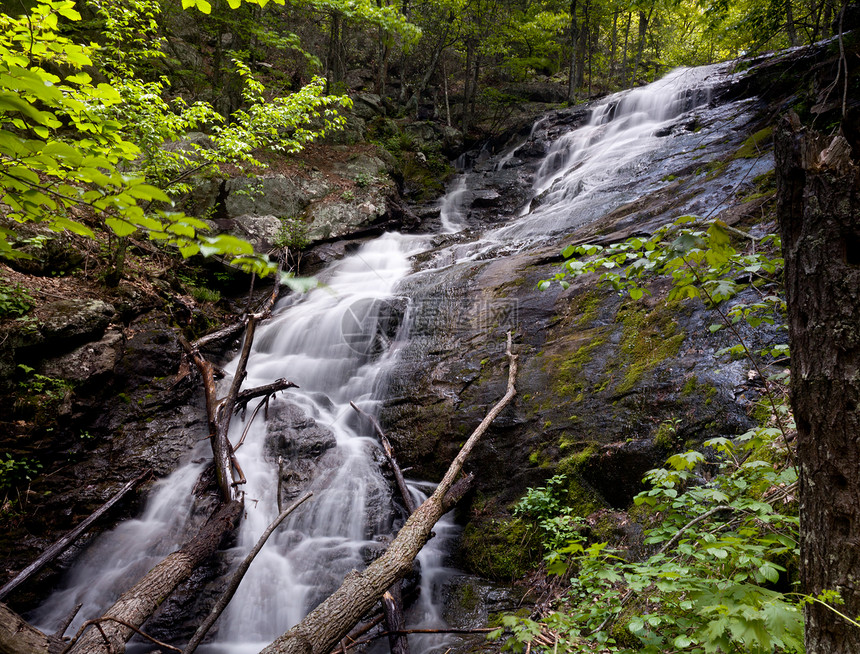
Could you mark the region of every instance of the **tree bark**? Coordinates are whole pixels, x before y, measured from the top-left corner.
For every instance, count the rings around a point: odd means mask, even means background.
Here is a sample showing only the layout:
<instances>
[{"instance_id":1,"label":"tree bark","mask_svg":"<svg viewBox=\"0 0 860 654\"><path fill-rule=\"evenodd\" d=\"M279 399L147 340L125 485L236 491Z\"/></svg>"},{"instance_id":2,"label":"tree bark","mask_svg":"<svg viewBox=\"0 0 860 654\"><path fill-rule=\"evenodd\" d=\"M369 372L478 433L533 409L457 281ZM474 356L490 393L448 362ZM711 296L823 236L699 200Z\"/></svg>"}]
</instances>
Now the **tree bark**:
<instances>
[{"instance_id":1,"label":"tree bark","mask_svg":"<svg viewBox=\"0 0 860 654\"><path fill-rule=\"evenodd\" d=\"M508 352L510 363L507 391L502 399L495 405L468 439L432 495L412 514L384 554L363 571L348 574L341 586L298 624L263 650L260 654L329 654L354 625L368 612L394 582L406 576L411 569L414 558L431 536L432 527L450 507L448 494L460 474L465 460L496 416L510 403L516 393L515 384L518 357L511 352L511 338L508 334Z\"/></svg>"},{"instance_id":2,"label":"tree bark","mask_svg":"<svg viewBox=\"0 0 860 654\"><path fill-rule=\"evenodd\" d=\"M195 537L189 541L179 550L166 557L132 588L121 596L113 606L105 612L104 616L116 618L134 625L142 625L162 602L174 591L176 587L190 576L194 569L215 552L225 535L232 532L241 515L244 506L239 501L232 501L219 509L209 520ZM101 629L89 628L70 650L70 654L118 654L125 651L125 642L135 633L126 626L112 621L106 621L100 625Z\"/></svg>"},{"instance_id":3,"label":"tree bark","mask_svg":"<svg viewBox=\"0 0 860 654\"><path fill-rule=\"evenodd\" d=\"M569 8L571 21L570 25L571 37L571 57L568 78L568 101L572 104L575 100L575 91L577 86L576 82L578 77L576 67L578 59L578 54L577 49L579 42L579 30L577 16L577 0L571 0Z\"/></svg>"},{"instance_id":4,"label":"tree bark","mask_svg":"<svg viewBox=\"0 0 860 654\"><path fill-rule=\"evenodd\" d=\"M804 593L815 595L826 589L838 590L846 604L838 609L851 617L860 615L860 589L857 584L857 572L860 567L860 452L857 439L860 432L860 236L860 167L851 158L851 147L841 134L832 139L803 130L795 114L784 120L776 132L777 212L782 236L792 360L791 382L792 406L796 422L800 485L801 579ZM805 641L808 654L860 653L860 630L815 602L805 607Z\"/></svg>"},{"instance_id":5,"label":"tree bark","mask_svg":"<svg viewBox=\"0 0 860 654\"><path fill-rule=\"evenodd\" d=\"M4 604L0 602L0 654L58 654L66 645L59 639L45 634L31 626Z\"/></svg>"}]
</instances>

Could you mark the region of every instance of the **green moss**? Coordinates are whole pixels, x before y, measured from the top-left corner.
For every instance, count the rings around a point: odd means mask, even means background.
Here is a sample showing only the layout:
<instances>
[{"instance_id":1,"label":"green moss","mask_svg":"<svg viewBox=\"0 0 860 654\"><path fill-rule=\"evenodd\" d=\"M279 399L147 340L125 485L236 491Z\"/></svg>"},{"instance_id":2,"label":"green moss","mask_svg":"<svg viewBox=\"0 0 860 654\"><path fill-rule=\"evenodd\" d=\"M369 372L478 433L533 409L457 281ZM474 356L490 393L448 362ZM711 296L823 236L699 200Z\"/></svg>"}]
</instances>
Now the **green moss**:
<instances>
[{"instance_id":1,"label":"green moss","mask_svg":"<svg viewBox=\"0 0 860 654\"><path fill-rule=\"evenodd\" d=\"M772 415L772 411L770 405L767 401L759 401L753 407L751 416L760 426L764 427L768 426Z\"/></svg>"},{"instance_id":2,"label":"green moss","mask_svg":"<svg viewBox=\"0 0 860 654\"><path fill-rule=\"evenodd\" d=\"M687 380L681 390L682 396L689 396L693 394L696 390L698 382L698 379L696 375L691 375Z\"/></svg>"},{"instance_id":3,"label":"green moss","mask_svg":"<svg viewBox=\"0 0 860 654\"><path fill-rule=\"evenodd\" d=\"M680 444L677 429L680 420L676 418L664 421L659 425L658 430L654 438L655 445L670 451L677 449Z\"/></svg>"},{"instance_id":4,"label":"green moss","mask_svg":"<svg viewBox=\"0 0 860 654\"><path fill-rule=\"evenodd\" d=\"M583 368L592 358L594 350L605 342L605 337L595 334L590 339L570 354L552 358L547 365L554 367L552 371L554 379L553 388L556 396L552 403L557 403L559 399L573 398L574 403L582 400L585 389L588 383L583 374Z\"/></svg>"},{"instance_id":5,"label":"green moss","mask_svg":"<svg viewBox=\"0 0 860 654\"><path fill-rule=\"evenodd\" d=\"M741 146L732 157L736 159L741 158L756 158L762 155L769 145L771 140L773 127L771 126L758 131L745 140Z\"/></svg>"},{"instance_id":6,"label":"green moss","mask_svg":"<svg viewBox=\"0 0 860 654\"><path fill-rule=\"evenodd\" d=\"M537 565L540 560L540 542L535 528L519 518L510 519L494 519L481 522L473 521L463 530L462 547L464 562L470 571L497 580L511 580L521 577Z\"/></svg>"},{"instance_id":7,"label":"green moss","mask_svg":"<svg viewBox=\"0 0 860 654\"><path fill-rule=\"evenodd\" d=\"M596 443L576 443L581 446L584 445L584 449L569 455L560 461L558 465L558 474L575 475L581 474L588 462L598 452L598 447ZM573 443L565 443L563 439L562 444L563 448L571 445Z\"/></svg>"},{"instance_id":8,"label":"green moss","mask_svg":"<svg viewBox=\"0 0 860 654\"><path fill-rule=\"evenodd\" d=\"M705 174L709 179L713 179L717 177L727 168L728 164L726 161L713 161L700 168L697 169L694 174L696 175Z\"/></svg>"},{"instance_id":9,"label":"green moss","mask_svg":"<svg viewBox=\"0 0 860 654\"><path fill-rule=\"evenodd\" d=\"M704 404L708 405L712 404L713 400L719 390L713 384L706 382L699 383L698 379L696 375L692 375L685 383L681 390L683 396L688 397L694 394L701 395L704 399Z\"/></svg>"},{"instance_id":10,"label":"green moss","mask_svg":"<svg viewBox=\"0 0 860 654\"><path fill-rule=\"evenodd\" d=\"M457 599L459 606L464 610L468 612L474 611L477 607L480 600L480 594L475 589L472 583L465 583L460 589Z\"/></svg>"},{"instance_id":11,"label":"green moss","mask_svg":"<svg viewBox=\"0 0 860 654\"><path fill-rule=\"evenodd\" d=\"M557 474L564 474L568 480L565 490L564 504L572 509L575 516L585 517L602 508L604 503L582 480L581 476L591 460L598 453L598 447L596 443L587 443L583 449L567 456L558 463Z\"/></svg>"},{"instance_id":12,"label":"green moss","mask_svg":"<svg viewBox=\"0 0 860 654\"><path fill-rule=\"evenodd\" d=\"M623 378L616 387L615 393L623 393L629 391L644 374L666 359L677 355L684 340L685 336L671 316L673 310L671 304L649 311L636 304L628 303L619 310L616 320L622 324L622 337L619 347L619 356L615 367L624 373Z\"/></svg>"},{"instance_id":13,"label":"green moss","mask_svg":"<svg viewBox=\"0 0 860 654\"><path fill-rule=\"evenodd\" d=\"M575 298L571 303L568 309L571 316L575 316L574 326L583 327L589 325L597 318L603 299L602 295L595 289L590 289Z\"/></svg>"}]
</instances>

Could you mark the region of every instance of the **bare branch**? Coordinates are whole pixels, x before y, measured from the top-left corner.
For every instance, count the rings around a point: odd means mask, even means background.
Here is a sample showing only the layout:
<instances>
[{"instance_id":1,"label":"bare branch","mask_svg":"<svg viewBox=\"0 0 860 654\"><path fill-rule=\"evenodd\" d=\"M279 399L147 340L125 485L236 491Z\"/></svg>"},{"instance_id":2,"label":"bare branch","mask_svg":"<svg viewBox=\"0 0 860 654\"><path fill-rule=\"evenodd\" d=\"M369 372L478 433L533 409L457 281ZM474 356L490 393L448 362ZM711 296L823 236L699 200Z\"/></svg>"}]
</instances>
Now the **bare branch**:
<instances>
[{"instance_id":1,"label":"bare branch","mask_svg":"<svg viewBox=\"0 0 860 654\"><path fill-rule=\"evenodd\" d=\"M147 470L139 476L126 484L105 503L77 526L62 537L51 546L31 564L0 589L0 600L4 599L9 594L69 547L97 520L106 513L130 492L152 474L152 470Z\"/></svg>"},{"instance_id":2,"label":"bare branch","mask_svg":"<svg viewBox=\"0 0 860 654\"><path fill-rule=\"evenodd\" d=\"M200 644L207 633L217 620L232 598L255 557L259 553L269 537L281 523L287 517L304 502L313 496L313 492L308 492L286 509L280 513L263 533L252 550L248 554L232 577L227 587L208 616L198 628L186 647L183 654L192 654Z\"/></svg>"}]
</instances>

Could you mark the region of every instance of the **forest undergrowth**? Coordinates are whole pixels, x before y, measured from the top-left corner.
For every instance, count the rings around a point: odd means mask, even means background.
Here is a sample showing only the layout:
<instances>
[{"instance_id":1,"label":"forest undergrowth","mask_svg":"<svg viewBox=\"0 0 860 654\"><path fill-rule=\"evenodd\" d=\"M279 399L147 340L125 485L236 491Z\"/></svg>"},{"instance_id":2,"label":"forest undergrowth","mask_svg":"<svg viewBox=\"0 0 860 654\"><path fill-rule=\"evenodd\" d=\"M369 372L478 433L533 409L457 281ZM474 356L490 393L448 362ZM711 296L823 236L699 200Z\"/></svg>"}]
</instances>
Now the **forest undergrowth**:
<instances>
[{"instance_id":1,"label":"forest undergrowth","mask_svg":"<svg viewBox=\"0 0 860 654\"><path fill-rule=\"evenodd\" d=\"M686 216L646 237L635 238L607 247L588 245L565 248L565 261L555 278L541 283L543 289L556 282L566 286L568 277L590 273L599 275L599 282L638 299L649 293L649 283L658 275L673 279L668 301L684 298L703 302L720 318L709 330L730 332L730 344L719 353L748 361L751 377L761 378L762 390L755 413L760 425L739 435L715 438L670 456L663 467L649 471L643 480L647 489L637 495L627 513L625 538L608 538L566 504L566 480L562 474L549 479L544 486L529 489L514 511L537 531L543 547L544 592L531 613L501 615L491 639L505 638L503 649L514 651L725 654L803 653L803 604L815 602L829 606L834 618L859 623L839 610L840 594L833 589L815 597L799 593L798 476L793 448L796 430L788 402L788 345L780 344L754 349L750 333L765 322L784 332L785 299L780 280L783 263L777 234L757 237L719 222ZM672 421L665 430L678 430L680 421Z\"/></svg>"}]
</instances>

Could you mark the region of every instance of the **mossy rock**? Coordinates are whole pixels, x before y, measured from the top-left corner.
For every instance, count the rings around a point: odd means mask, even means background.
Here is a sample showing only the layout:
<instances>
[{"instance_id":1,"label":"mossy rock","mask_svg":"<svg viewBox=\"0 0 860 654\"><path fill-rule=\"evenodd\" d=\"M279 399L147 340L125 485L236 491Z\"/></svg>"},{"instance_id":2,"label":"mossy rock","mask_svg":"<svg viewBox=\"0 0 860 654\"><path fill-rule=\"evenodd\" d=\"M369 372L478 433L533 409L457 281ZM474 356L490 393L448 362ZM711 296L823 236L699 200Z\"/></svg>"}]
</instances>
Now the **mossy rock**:
<instances>
[{"instance_id":1,"label":"mossy rock","mask_svg":"<svg viewBox=\"0 0 860 654\"><path fill-rule=\"evenodd\" d=\"M619 355L614 367L624 371L624 376L614 389L617 394L623 394L632 389L645 373L651 370L667 359L677 356L686 335L672 316L678 305L666 303L650 310L636 303L627 303L618 311L617 320L622 326L622 336L619 346Z\"/></svg>"},{"instance_id":2,"label":"mossy rock","mask_svg":"<svg viewBox=\"0 0 860 654\"><path fill-rule=\"evenodd\" d=\"M540 540L535 528L519 518L501 519L495 518L486 520L472 520L463 532L461 547L463 562L470 571L495 580L512 580L523 576L537 565L540 560Z\"/></svg>"}]
</instances>

